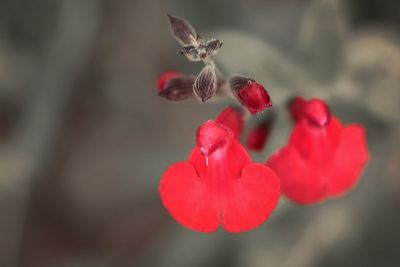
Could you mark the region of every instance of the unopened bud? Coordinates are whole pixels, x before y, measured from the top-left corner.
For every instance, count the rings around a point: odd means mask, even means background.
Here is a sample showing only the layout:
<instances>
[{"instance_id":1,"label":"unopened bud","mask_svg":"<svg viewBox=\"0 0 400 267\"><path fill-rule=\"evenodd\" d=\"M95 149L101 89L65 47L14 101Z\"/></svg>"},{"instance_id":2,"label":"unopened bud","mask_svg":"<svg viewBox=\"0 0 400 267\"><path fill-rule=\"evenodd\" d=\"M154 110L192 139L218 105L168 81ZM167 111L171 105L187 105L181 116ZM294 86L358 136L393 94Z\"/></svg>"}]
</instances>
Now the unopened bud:
<instances>
[{"instance_id":1,"label":"unopened bud","mask_svg":"<svg viewBox=\"0 0 400 267\"><path fill-rule=\"evenodd\" d=\"M252 79L238 76L230 78L230 86L233 93L239 102L247 108L252 115L262 112L266 109L272 106L272 103L269 94L261 84Z\"/></svg>"}]
</instances>

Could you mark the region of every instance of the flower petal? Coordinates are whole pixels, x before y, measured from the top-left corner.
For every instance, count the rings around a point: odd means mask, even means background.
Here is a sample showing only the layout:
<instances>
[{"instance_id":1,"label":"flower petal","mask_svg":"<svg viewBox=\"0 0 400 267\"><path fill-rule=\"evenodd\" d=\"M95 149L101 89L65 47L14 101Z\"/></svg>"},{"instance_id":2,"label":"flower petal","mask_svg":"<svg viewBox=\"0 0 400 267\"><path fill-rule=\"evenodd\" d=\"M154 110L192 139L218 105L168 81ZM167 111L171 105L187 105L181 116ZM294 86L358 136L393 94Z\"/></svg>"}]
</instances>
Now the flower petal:
<instances>
[{"instance_id":1,"label":"flower petal","mask_svg":"<svg viewBox=\"0 0 400 267\"><path fill-rule=\"evenodd\" d=\"M329 187L329 191L332 196L338 196L342 194L353 186L355 185L362 170L368 160L368 153L366 143L365 132L363 127L359 125L349 125L342 130L341 141L336 151L331 167L331 174Z\"/></svg>"},{"instance_id":2,"label":"flower petal","mask_svg":"<svg viewBox=\"0 0 400 267\"><path fill-rule=\"evenodd\" d=\"M241 144L233 140L229 140L224 152L224 162L227 173L230 173L231 178L239 177L242 169L246 164L252 162L248 154ZM201 149L197 147L192 150L189 158L189 162L191 162L195 168L200 178L201 177L207 177L207 172L210 166L207 165L207 161L205 157L200 150ZM221 157L218 155L211 155L209 160L210 162L213 160L211 157Z\"/></svg>"},{"instance_id":3,"label":"flower petal","mask_svg":"<svg viewBox=\"0 0 400 267\"><path fill-rule=\"evenodd\" d=\"M216 230L220 223L220 209L218 200L215 199L216 193L209 191L213 189L207 185L206 180L199 178L192 164L188 162L181 162L170 166L164 174L160 183L159 190L162 202L165 207L174 219L184 226L192 230L202 232L212 232Z\"/></svg>"},{"instance_id":4,"label":"flower petal","mask_svg":"<svg viewBox=\"0 0 400 267\"><path fill-rule=\"evenodd\" d=\"M218 123L222 124L227 127L231 130L233 134L235 139L238 140L240 139L240 136L243 129L244 122L243 117L243 113L242 115L241 111L231 107L228 107L223 110L216 119L215 122Z\"/></svg>"},{"instance_id":5,"label":"flower petal","mask_svg":"<svg viewBox=\"0 0 400 267\"><path fill-rule=\"evenodd\" d=\"M309 204L318 202L326 198L328 195L326 183L322 172L320 172L318 167L313 165L302 157L294 148L288 146L277 151L268 159L267 164L277 175L281 180L281 188L286 197L299 204Z\"/></svg>"},{"instance_id":6,"label":"flower petal","mask_svg":"<svg viewBox=\"0 0 400 267\"><path fill-rule=\"evenodd\" d=\"M313 126L316 127L323 127L327 126L330 120L331 116L331 114L329 108L325 102L319 99L312 99L307 102L307 103L304 108L303 113L304 118Z\"/></svg>"},{"instance_id":7,"label":"flower petal","mask_svg":"<svg viewBox=\"0 0 400 267\"><path fill-rule=\"evenodd\" d=\"M324 164L331 163L333 152L336 148L339 142L342 130L342 126L340 122L336 117L332 116L330 123L324 128L318 128L311 126L304 120L296 123L291 134L288 142L288 146L292 146L299 152L300 156L314 162L314 163L319 165ZM319 167L325 167L324 165Z\"/></svg>"},{"instance_id":8,"label":"flower petal","mask_svg":"<svg viewBox=\"0 0 400 267\"><path fill-rule=\"evenodd\" d=\"M272 170L264 165L256 163L248 163L242 170L241 176L233 181L225 190L222 202L222 222L225 230L231 232L238 232L247 231L257 227L267 219L277 204L280 194L280 184L279 179Z\"/></svg>"}]
</instances>

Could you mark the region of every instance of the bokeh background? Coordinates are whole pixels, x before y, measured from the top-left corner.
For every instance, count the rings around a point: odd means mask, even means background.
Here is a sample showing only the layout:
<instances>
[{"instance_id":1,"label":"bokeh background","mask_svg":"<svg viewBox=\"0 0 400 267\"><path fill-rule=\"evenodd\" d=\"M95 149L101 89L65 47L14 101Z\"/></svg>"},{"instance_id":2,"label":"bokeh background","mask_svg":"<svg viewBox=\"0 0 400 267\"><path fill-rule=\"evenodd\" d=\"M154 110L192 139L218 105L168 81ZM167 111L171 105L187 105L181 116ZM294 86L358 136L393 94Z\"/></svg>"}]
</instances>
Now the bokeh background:
<instances>
[{"instance_id":1,"label":"bokeh background","mask_svg":"<svg viewBox=\"0 0 400 267\"><path fill-rule=\"evenodd\" d=\"M136 266L187 267L214 266L250 267L273 266L295 267L318 266L400 266L400 14L399 1L379 0L281 0L166 1L92 0L0 0L0 266L45 267L113 267ZM288 98L295 95L316 96L326 99L334 111L344 122L359 122L366 126L371 159L357 187L344 197L313 206L301 207L282 200L276 212L258 229L247 233L232 235L221 231L208 235L191 232L175 223L160 204L157 188L161 174L172 163L186 158L194 143L195 130L201 122L215 117L231 100L201 104L194 100L174 104L157 96L155 86L157 76L168 69L196 74L202 65L190 63L175 53L180 47L169 34L166 13L188 18L202 36L219 38L225 44L215 59L223 73L250 75L263 83L270 92L274 108L249 121L249 125L273 111L278 117L265 151L251 156L262 163L278 147L284 143L291 127L284 106Z\"/></svg>"}]
</instances>

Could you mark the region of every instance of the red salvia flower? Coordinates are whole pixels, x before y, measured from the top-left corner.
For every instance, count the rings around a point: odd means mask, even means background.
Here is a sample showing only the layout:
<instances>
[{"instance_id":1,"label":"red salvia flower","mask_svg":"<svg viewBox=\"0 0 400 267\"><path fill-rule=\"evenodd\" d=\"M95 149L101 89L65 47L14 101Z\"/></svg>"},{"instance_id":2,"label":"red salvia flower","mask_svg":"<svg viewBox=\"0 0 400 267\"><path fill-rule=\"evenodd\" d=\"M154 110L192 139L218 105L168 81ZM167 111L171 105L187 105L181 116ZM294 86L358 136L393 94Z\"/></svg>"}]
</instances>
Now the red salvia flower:
<instances>
[{"instance_id":1,"label":"red salvia flower","mask_svg":"<svg viewBox=\"0 0 400 267\"><path fill-rule=\"evenodd\" d=\"M156 83L156 84L158 91L159 92L163 91L165 88L168 82L173 78L179 77L183 76L183 74L179 72L175 71L168 71L166 72L165 72L161 75L160 76Z\"/></svg>"},{"instance_id":2,"label":"red salvia flower","mask_svg":"<svg viewBox=\"0 0 400 267\"><path fill-rule=\"evenodd\" d=\"M235 118L239 118L233 109L227 109L218 117L217 121L208 121L199 127L197 134L197 145L192 151L187 161L175 163L167 169L161 180L159 188L162 203L176 221L190 229L201 232L214 232L221 224L227 232L240 232L249 230L258 226L268 218L277 204L280 194L280 186L279 179L270 168L264 165L252 162L244 148L236 141L237 131L229 128L233 125L238 125Z\"/></svg>"},{"instance_id":3,"label":"red salvia flower","mask_svg":"<svg viewBox=\"0 0 400 267\"><path fill-rule=\"evenodd\" d=\"M368 159L368 154L364 129L362 125L352 124L343 126L337 117L331 115L328 106L321 100L313 99L307 102L297 101L303 106L290 109L294 115L295 125L287 145L272 155L267 162L267 166L271 167L281 179L282 191L289 199L300 204L309 204L318 202L330 197L340 196L354 186Z\"/></svg>"}]
</instances>

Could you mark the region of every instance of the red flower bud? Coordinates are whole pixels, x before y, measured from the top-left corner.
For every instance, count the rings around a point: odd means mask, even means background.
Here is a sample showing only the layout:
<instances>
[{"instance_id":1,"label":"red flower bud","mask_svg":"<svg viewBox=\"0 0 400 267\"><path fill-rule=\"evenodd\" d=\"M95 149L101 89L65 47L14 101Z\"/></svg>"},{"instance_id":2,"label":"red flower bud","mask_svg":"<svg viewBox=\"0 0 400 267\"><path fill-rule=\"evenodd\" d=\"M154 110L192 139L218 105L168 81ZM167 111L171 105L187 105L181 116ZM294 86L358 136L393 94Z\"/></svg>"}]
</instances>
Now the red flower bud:
<instances>
[{"instance_id":1,"label":"red flower bud","mask_svg":"<svg viewBox=\"0 0 400 267\"><path fill-rule=\"evenodd\" d=\"M272 106L272 103L269 94L261 84L252 79L237 76L230 78L230 83L231 89L233 93L239 102L247 108L252 115L262 112L266 109Z\"/></svg>"},{"instance_id":2,"label":"red flower bud","mask_svg":"<svg viewBox=\"0 0 400 267\"><path fill-rule=\"evenodd\" d=\"M255 151L262 151L270 135L274 122L274 118L267 118L269 119L263 121L257 125L257 126L250 130L246 143L248 148Z\"/></svg>"}]
</instances>

